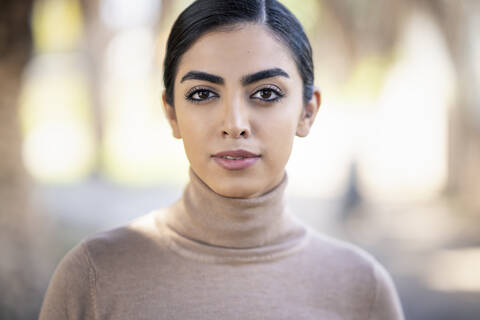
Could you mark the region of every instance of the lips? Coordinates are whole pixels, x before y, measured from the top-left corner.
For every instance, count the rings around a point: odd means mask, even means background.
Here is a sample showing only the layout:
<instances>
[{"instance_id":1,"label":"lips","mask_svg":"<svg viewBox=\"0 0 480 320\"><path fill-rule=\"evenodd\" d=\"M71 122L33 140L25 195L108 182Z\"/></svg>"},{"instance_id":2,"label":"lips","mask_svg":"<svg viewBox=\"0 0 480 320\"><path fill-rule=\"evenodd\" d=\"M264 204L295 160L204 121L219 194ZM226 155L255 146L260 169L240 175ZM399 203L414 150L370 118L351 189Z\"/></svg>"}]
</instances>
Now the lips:
<instances>
[{"instance_id":1,"label":"lips","mask_svg":"<svg viewBox=\"0 0 480 320\"><path fill-rule=\"evenodd\" d=\"M240 150L242 149L238 150L232 150L220 152L216 154L215 154L211 157L232 158L249 158L260 157L260 155L255 154L245 150Z\"/></svg>"},{"instance_id":2,"label":"lips","mask_svg":"<svg viewBox=\"0 0 480 320\"><path fill-rule=\"evenodd\" d=\"M238 170L245 169L257 162L261 156L245 150L230 150L226 151L222 151L211 156L215 161L218 164L223 168L229 170Z\"/></svg>"}]
</instances>

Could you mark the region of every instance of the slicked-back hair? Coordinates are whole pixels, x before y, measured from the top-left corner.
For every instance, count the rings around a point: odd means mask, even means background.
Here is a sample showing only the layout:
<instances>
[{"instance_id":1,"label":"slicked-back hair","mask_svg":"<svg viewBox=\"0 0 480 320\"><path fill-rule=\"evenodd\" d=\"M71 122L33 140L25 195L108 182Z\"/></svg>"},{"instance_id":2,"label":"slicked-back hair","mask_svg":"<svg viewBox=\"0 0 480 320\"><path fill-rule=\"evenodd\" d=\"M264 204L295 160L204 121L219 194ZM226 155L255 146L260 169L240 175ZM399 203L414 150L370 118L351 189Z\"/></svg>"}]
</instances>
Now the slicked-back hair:
<instances>
[{"instance_id":1,"label":"slicked-back hair","mask_svg":"<svg viewBox=\"0 0 480 320\"><path fill-rule=\"evenodd\" d=\"M174 106L174 84L177 73L178 66L183 55L200 37L206 33L246 23L254 23L266 26L272 33L290 49L293 58L303 81L303 96L304 104L312 99L314 75L311 45L299 21L286 7L276 0L196 0L179 15L172 27L167 43L166 53L164 61L164 72L163 77L166 94L166 101L170 106Z\"/></svg>"}]
</instances>

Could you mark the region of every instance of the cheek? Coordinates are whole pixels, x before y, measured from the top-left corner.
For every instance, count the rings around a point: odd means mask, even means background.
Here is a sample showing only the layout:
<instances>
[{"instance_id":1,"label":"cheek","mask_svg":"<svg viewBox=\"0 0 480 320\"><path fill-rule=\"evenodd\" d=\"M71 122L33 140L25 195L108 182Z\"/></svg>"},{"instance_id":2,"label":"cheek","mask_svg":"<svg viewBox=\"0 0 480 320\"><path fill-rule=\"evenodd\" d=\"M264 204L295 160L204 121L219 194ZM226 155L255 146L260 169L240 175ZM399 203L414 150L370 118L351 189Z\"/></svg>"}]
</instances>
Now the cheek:
<instances>
[{"instance_id":1,"label":"cheek","mask_svg":"<svg viewBox=\"0 0 480 320\"><path fill-rule=\"evenodd\" d=\"M263 139L265 143L265 154L270 162L275 163L281 166L285 165L290 155L296 131L298 117L297 112L282 111L275 114L270 115L270 117L264 121L263 131Z\"/></svg>"},{"instance_id":2,"label":"cheek","mask_svg":"<svg viewBox=\"0 0 480 320\"><path fill-rule=\"evenodd\" d=\"M290 121L286 121L282 127L280 123L275 128L271 128L269 132L269 145L270 151L276 158L285 160L289 155L292 147L294 136L295 131Z\"/></svg>"},{"instance_id":3,"label":"cheek","mask_svg":"<svg viewBox=\"0 0 480 320\"><path fill-rule=\"evenodd\" d=\"M208 128L205 128L205 121L201 117L201 116L183 109L180 107L177 113L177 117L179 129L181 133L184 147L188 159L192 162L205 152L205 133Z\"/></svg>"},{"instance_id":4,"label":"cheek","mask_svg":"<svg viewBox=\"0 0 480 320\"><path fill-rule=\"evenodd\" d=\"M295 135L298 124L298 120L302 109L301 105L297 103L293 103L297 100L293 99L288 99L277 108L273 109L266 117L263 122L267 127L267 132L270 137L275 140L280 140L278 141L281 145L283 141L292 141Z\"/></svg>"}]
</instances>

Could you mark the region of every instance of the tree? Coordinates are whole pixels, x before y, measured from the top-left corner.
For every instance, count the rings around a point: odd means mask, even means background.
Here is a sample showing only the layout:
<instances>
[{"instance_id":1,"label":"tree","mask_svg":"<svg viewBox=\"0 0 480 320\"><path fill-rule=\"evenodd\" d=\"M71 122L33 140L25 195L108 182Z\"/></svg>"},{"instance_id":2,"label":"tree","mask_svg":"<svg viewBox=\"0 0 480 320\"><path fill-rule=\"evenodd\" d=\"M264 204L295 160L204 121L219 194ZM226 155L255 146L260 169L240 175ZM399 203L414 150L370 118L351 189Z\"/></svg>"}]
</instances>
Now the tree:
<instances>
[{"instance_id":1,"label":"tree","mask_svg":"<svg viewBox=\"0 0 480 320\"><path fill-rule=\"evenodd\" d=\"M42 286L39 281L36 255L32 237L42 237L41 224L34 222L35 218L29 203L30 182L22 164L21 153L21 138L17 116L17 100L21 85L21 79L22 71L28 60L31 50L31 35L29 21L33 0L3 0L0 9L0 205L0 285L2 289L0 293L0 319L18 319L35 318L40 303Z\"/></svg>"}]
</instances>

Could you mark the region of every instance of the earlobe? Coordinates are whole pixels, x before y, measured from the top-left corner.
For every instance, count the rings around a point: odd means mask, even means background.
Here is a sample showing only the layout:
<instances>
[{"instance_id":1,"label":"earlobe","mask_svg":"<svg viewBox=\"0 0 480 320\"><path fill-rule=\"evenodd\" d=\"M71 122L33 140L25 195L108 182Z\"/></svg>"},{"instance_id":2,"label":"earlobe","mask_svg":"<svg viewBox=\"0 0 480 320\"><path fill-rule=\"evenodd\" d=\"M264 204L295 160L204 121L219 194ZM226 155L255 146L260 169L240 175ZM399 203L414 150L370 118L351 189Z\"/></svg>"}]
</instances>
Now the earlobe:
<instances>
[{"instance_id":1,"label":"earlobe","mask_svg":"<svg viewBox=\"0 0 480 320\"><path fill-rule=\"evenodd\" d=\"M315 86L311 100L305 105L303 109L297 126L296 135L300 137L306 137L309 133L310 129L314 122L317 113L320 107L321 101L321 97L320 90Z\"/></svg>"},{"instance_id":2,"label":"earlobe","mask_svg":"<svg viewBox=\"0 0 480 320\"><path fill-rule=\"evenodd\" d=\"M296 134L299 137L305 137L308 135L309 131L309 127L307 127L306 122L302 114L302 117L299 122L297 127Z\"/></svg>"},{"instance_id":3,"label":"earlobe","mask_svg":"<svg viewBox=\"0 0 480 320\"><path fill-rule=\"evenodd\" d=\"M178 124L175 108L166 102L166 94L165 89L162 94L162 96L163 108L168 121L172 129L172 134L175 138L180 139L182 138L181 135Z\"/></svg>"}]
</instances>

